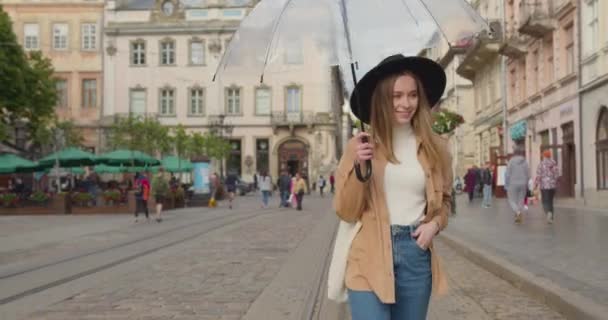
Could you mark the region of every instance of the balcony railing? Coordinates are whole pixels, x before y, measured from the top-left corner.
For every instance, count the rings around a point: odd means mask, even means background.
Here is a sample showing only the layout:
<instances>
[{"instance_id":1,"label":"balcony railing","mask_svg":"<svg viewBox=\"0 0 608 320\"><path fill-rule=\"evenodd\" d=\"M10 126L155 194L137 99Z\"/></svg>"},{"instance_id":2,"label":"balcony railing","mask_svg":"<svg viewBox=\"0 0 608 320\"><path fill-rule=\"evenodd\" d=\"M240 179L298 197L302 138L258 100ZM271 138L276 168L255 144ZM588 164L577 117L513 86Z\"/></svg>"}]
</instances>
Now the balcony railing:
<instances>
[{"instance_id":1,"label":"balcony railing","mask_svg":"<svg viewBox=\"0 0 608 320\"><path fill-rule=\"evenodd\" d=\"M519 5L519 19L520 23L519 32L528 35L538 38L542 38L543 37L554 29L552 17L553 13L553 1L545 0L547 1L535 0L527 0L525 1L521 1Z\"/></svg>"},{"instance_id":2,"label":"balcony railing","mask_svg":"<svg viewBox=\"0 0 608 320\"><path fill-rule=\"evenodd\" d=\"M553 11L553 15L554 17L559 19L564 13L575 8L577 4L576 5L576 0L555 0L554 3Z\"/></svg>"},{"instance_id":3,"label":"balcony railing","mask_svg":"<svg viewBox=\"0 0 608 320\"><path fill-rule=\"evenodd\" d=\"M271 115L271 124L278 126L289 126L306 125L310 125L314 124L315 117L313 112L305 112L302 111L298 112L273 112Z\"/></svg>"},{"instance_id":4,"label":"balcony railing","mask_svg":"<svg viewBox=\"0 0 608 320\"><path fill-rule=\"evenodd\" d=\"M509 21L507 24L507 30L505 40L500 52L502 54L509 57L514 58L518 58L523 56L527 53L526 44L526 36L518 32L518 24L514 21Z\"/></svg>"}]
</instances>

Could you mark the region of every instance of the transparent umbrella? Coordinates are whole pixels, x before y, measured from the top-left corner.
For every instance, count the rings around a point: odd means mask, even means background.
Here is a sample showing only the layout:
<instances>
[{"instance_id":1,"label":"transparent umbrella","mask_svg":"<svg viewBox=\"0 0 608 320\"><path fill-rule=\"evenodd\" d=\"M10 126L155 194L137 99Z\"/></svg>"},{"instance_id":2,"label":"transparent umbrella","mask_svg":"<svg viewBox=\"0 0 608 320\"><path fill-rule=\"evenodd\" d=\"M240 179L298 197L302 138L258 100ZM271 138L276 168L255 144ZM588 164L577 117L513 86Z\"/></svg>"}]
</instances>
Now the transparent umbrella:
<instances>
[{"instance_id":1,"label":"transparent umbrella","mask_svg":"<svg viewBox=\"0 0 608 320\"><path fill-rule=\"evenodd\" d=\"M218 66L213 80L236 77L242 81L256 81L263 82L269 79L290 79L294 72L304 72L311 77L327 75L331 67L338 66L342 72L346 91L351 92L360 77L386 57L394 54L417 55L424 49L439 46L442 42L451 47L462 46L472 38L491 31L485 20L464 0L262 0L242 22L229 44ZM365 181L371 176L371 163L367 163L368 172L363 176L357 167L358 180Z\"/></svg>"}]
</instances>

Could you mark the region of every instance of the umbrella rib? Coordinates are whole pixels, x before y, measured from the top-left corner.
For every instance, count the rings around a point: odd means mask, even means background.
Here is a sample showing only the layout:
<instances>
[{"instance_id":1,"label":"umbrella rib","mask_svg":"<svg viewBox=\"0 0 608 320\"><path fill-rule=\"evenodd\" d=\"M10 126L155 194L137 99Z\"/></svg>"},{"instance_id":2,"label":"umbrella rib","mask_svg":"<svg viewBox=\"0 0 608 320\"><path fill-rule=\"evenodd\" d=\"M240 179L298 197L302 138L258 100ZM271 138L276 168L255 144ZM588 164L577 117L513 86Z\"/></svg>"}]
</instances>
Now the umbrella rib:
<instances>
[{"instance_id":1,"label":"umbrella rib","mask_svg":"<svg viewBox=\"0 0 608 320\"><path fill-rule=\"evenodd\" d=\"M350 30L348 26L348 15L345 0L341 0L340 2L341 6L341 10L340 10L346 38L348 48L349 56L351 64L353 63L352 48L350 33ZM355 86L357 82L355 77L354 78L354 82ZM354 76L354 69L352 70L353 74L353 78Z\"/></svg>"},{"instance_id":2,"label":"umbrella rib","mask_svg":"<svg viewBox=\"0 0 608 320\"><path fill-rule=\"evenodd\" d=\"M429 14L437 26L440 32L446 40L450 49L452 49L452 45L449 38L448 37L444 31L436 18L433 14L431 10L430 10L425 2L425 0L419 0L419 2L423 5L425 9Z\"/></svg>"},{"instance_id":3,"label":"umbrella rib","mask_svg":"<svg viewBox=\"0 0 608 320\"><path fill-rule=\"evenodd\" d=\"M260 82L263 83L264 72L268 63L270 52L275 40L277 30L281 20L285 12L293 0L288 0L282 9L274 24L271 35L271 39L266 49L266 51L264 63L262 71L261 78Z\"/></svg>"},{"instance_id":4,"label":"umbrella rib","mask_svg":"<svg viewBox=\"0 0 608 320\"><path fill-rule=\"evenodd\" d=\"M418 27L419 27L419 23L418 21L413 14L409 6L407 5L406 0L401 0L401 1L405 7L409 14L412 18Z\"/></svg>"}]
</instances>

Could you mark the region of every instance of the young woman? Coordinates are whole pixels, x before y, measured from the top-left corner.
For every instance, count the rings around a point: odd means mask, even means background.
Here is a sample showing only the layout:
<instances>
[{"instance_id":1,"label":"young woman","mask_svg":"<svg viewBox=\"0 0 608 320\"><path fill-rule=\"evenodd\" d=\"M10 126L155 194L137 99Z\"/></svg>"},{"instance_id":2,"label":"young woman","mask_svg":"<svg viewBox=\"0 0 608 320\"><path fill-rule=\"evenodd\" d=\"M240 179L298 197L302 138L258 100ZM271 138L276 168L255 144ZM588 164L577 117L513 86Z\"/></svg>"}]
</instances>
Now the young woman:
<instances>
[{"instance_id":1,"label":"young woman","mask_svg":"<svg viewBox=\"0 0 608 320\"><path fill-rule=\"evenodd\" d=\"M508 163L505 175L505 188L507 191L508 201L512 209L515 213L515 223L520 224L523 222L523 213L525 210L527 196L527 192L529 188L529 182L530 178L529 167L525 157L525 149L520 145L515 145L514 148L513 155Z\"/></svg>"},{"instance_id":2,"label":"young woman","mask_svg":"<svg viewBox=\"0 0 608 320\"><path fill-rule=\"evenodd\" d=\"M366 74L356 86L351 96L351 107L356 116L371 127L370 133L360 133L349 142L336 173L336 193L334 204L338 217L347 222L360 221L362 226L352 241L344 277L353 320L395 320L399 319L418 320L426 319L431 290L442 294L446 289L446 279L441 270L438 257L432 249L432 240L446 225L451 208L452 175L451 160L446 141L432 131L431 107L438 102L445 88L446 76L441 66L426 58L395 55L387 58ZM365 183L360 182L355 175L355 164L361 165L361 172L366 172L366 160L372 160L372 177Z\"/></svg>"},{"instance_id":3,"label":"young woman","mask_svg":"<svg viewBox=\"0 0 608 320\"><path fill-rule=\"evenodd\" d=\"M300 173L296 173L295 182L294 187L293 188L297 203L297 210L300 211L302 210L302 204L304 196L304 194L308 192L308 188L305 180Z\"/></svg>"},{"instance_id":4,"label":"young woman","mask_svg":"<svg viewBox=\"0 0 608 320\"><path fill-rule=\"evenodd\" d=\"M553 206L556 187L557 187L559 175L559 169L557 163L551 158L553 153L549 150L545 150L543 153L543 160L538 166L534 186L534 190L540 187L541 193L541 197L544 211L545 211L547 222L552 225L554 219L554 206Z\"/></svg>"},{"instance_id":5,"label":"young woman","mask_svg":"<svg viewBox=\"0 0 608 320\"><path fill-rule=\"evenodd\" d=\"M144 174L136 173L135 178L136 191L135 194L136 201L135 216L135 222L138 222L138 215L140 211L144 211L147 220L149 220L149 212L147 203L149 198L150 190L150 184L148 178Z\"/></svg>"},{"instance_id":6,"label":"young woman","mask_svg":"<svg viewBox=\"0 0 608 320\"><path fill-rule=\"evenodd\" d=\"M155 198L156 206L156 221L160 223L162 220L162 215L161 217L165 197L167 197L169 193L169 184L166 179L164 175L164 169L160 168L157 175L153 178L152 187Z\"/></svg>"},{"instance_id":7,"label":"young woman","mask_svg":"<svg viewBox=\"0 0 608 320\"><path fill-rule=\"evenodd\" d=\"M272 188L272 181L270 176L265 172L263 172L260 176L259 178L258 185L262 193L262 208L266 209L267 208L268 208L269 197L271 196Z\"/></svg>"}]
</instances>

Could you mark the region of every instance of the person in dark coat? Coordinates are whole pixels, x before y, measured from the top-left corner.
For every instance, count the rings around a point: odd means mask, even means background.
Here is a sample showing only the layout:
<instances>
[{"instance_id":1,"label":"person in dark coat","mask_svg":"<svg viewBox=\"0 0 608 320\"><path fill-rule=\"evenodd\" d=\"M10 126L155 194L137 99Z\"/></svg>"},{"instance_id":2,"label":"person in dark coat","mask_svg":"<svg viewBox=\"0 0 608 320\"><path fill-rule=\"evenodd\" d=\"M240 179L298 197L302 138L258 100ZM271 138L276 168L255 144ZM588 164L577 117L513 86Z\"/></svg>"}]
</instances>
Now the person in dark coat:
<instances>
[{"instance_id":1,"label":"person in dark coat","mask_svg":"<svg viewBox=\"0 0 608 320\"><path fill-rule=\"evenodd\" d=\"M469 202L473 201L475 189L477 184L477 171L475 166L471 168L470 168L464 178L465 182L465 190L468 194L469 198Z\"/></svg>"}]
</instances>

